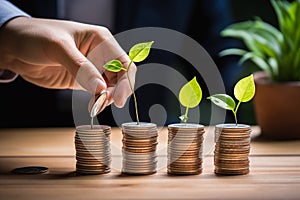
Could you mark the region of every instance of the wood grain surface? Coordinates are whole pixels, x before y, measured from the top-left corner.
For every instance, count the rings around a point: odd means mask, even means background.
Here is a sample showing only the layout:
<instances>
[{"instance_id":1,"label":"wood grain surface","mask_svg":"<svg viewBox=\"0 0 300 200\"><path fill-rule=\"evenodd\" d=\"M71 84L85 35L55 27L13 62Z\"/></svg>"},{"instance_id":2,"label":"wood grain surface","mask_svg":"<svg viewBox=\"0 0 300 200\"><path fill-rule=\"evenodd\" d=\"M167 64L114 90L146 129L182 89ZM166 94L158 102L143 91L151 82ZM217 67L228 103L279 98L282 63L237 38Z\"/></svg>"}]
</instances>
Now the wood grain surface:
<instances>
[{"instance_id":1,"label":"wood grain surface","mask_svg":"<svg viewBox=\"0 0 300 200\"><path fill-rule=\"evenodd\" d=\"M166 128L159 128L158 164L157 173L146 176L126 176L120 173L122 163L121 146L122 135L120 129L113 127L111 136L112 156L112 171L104 175L88 175L82 176L75 174L75 153L74 142L75 128L47 128L25 129L0 129L0 200L12 199L32 200L39 199L48 200L109 199L227 199L300 199L300 141L264 141L259 139L259 127L253 126L250 159L250 171L249 175L231 176L218 176L214 175L213 154L214 145L213 138L213 127L205 127L203 173L199 175L185 176L171 176L166 173L166 159L167 132ZM33 165L45 166L49 168L48 173L36 175L19 175L11 173L12 168Z\"/></svg>"}]
</instances>

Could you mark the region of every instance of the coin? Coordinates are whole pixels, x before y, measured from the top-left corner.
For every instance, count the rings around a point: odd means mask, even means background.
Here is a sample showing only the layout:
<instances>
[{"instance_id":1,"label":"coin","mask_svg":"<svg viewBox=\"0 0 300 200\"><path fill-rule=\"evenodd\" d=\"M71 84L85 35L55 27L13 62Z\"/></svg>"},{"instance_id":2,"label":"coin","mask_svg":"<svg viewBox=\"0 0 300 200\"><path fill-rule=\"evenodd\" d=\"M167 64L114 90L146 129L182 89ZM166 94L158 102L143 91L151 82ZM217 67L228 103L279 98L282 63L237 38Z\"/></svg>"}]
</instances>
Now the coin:
<instances>
[{"instance_id":1,"label":"coin","mask_svg":"<svg viewBox=\"0 0 300 200\"><path fill-rule=\"evenodd\" d=\"M21 174L40 174L45 173L49 170L48 169L47 167L39 166L25 166L27 167L22 167L13 169L12 172L12 173Z\"/></svg>"},{"instance_id":2,"label":"coin","mask_svg":"<svg viewBox=\"0 0 300 200\"><path fill-rule=\"evenodd\" d=\"M90 113L90 117L93 118L97 115L99 111L100 111L104 108L102 107L105 106L105 102L107 97L107 91L103 90L100 94L95 97L95 101L93 105L92 106Z\"/></svg>"},{"instance_id":3,"label":"coin","mask_svg":"<svg viewBox=\"0 0 300 200\"><path fill-rule=\"evenodd\" d=\"M76 127L76 131L74 139L75 146L76 152L76 172L79 174L104 174L110 172L111 156L110 145L110 141L111 127L103 125L97 125L93 127L85 125L80 126Z\"/></svg>"},{"instance_id":4,"label":"coin","mask_svg":"<svg viewBox=\"0 0 300 200\"><path fill-rule=\"evenodd\" d=\"M177 124L170 124L168 127L168 149L167 151L168 155L167 157L168 159L167 164L168 162L167 170L168 174L179 175L194 175L202 173L202 147L204 130L204 126L197 124L179 123Z\"/></svg>"},{"instance_id":5,"label":"coin","mask_svg":"<svg viewBox=\"0 0 300 200\"><path fill-rule=\"evenodd\" d=\"M249 167L250 139L250 135L251 131L250 126L246 125L240 125L236 126L235 124L220 124L215 127L215 142L214 161L215 171L214 169L215 174L222 175L243 175L249 173Z\"/></svg>"},{"instance_id":6,"label":"coin","mask_svg":"<svg viewBox=\"0 0 300 200\"><path fill-rule=\"evenodd\" d=\"M139 124L132 122L127 123L122 123L122 131L123 137L122 141L123 145L122 149L123 159L122 173L132 175L149 175L155 173L157 165L157 160L156 147L158 143L157 140L158 135L157 128L156 124L151 123L141 122Z\"/></svg>"},{"instance_id":7,"label":"coin","mask_svg":"<svg viewBox=\"0 0 300 200\"><path fill-rule=\"evenodd\" d=\"M249 168L238 170L229 170L216 168L214 171L216 174L223 175L245 175L249 173L250 172Z\"/></svg>"}]
</instances>

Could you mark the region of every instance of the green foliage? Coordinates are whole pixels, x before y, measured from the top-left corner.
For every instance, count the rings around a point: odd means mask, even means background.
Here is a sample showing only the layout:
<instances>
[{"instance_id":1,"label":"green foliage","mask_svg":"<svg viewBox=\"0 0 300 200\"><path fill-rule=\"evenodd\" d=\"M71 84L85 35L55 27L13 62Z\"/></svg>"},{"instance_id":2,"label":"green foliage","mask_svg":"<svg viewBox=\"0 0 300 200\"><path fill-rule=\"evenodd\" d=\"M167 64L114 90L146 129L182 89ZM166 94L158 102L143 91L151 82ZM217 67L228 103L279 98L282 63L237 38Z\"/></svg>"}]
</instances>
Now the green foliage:
<instances>
[{"instance_id":1,"label":"green foliage","mask_svg":"<svg viewBox=\"0 0 300 200\"><path fill-rule=\"evenodd\" d=\"M130 88L132 92L134 99L135 111L137 123L138 125L139 123L138 109L136 96L130 79L128 73L130 69L131 64L134 62L140 62L146 59L148 56L150 52L151 47L154 42L152 41L150 42L138 43L131 48L129 52L130 63L129 63L127 68L124 67L122 63L118 60L112 60L106 63L103 67L107 70L113 72L119 72L123 69L126 73Z\"/></svg>"},{"instance_id":2,"label":"green foliage","mask_svg":"<svg viewBox=\"0 0 300 200\"><path fill-rule=\"evenodd\" d=\"M241 102L247 102L251 100L254 97L255 93L255 86L253 76L252 74L242 79L237 82L234 88L234 95L237 100L239 100L237 106L233 98L226 94L215 94L207 98L207 99L211 100L214 104L224 109L230 110L233 112L235 119L236 125L237 123L237 112Z\"/></svg>"},{"instance_id":3,"label":"green foliage","mask_svg":"<svg viewBox=\"0 0 300 200\"><path fill-rule=\"evenodd\" d=\"M227 27L221 31L221 36L235 38L243 41L247 49L246 50L234 48L226 49L220 52L220 56L235 55L242 56L239 63L241 64L246 61L251 61L261 69L267 73L273 81L283 82L288 81L300 81L300 28L299 30L300 22L300 0L295 0L291 3L286 0L270 0L277 16L279 27L278 29L272 25L259 18L242 22L235 23Z\"/></svg>"},{"instance_id":4,"label":"green foliage","mask_svg":"<svg viewBox=\"0 0 300 200\"><path fill-rule=\"evenodd\" d=\"M234 95L238 101L239 100L241 102L247 102L251 100L254 97L255 93L255 86L254 82L253 75L251 75L242 79L235 85L234 90Z\"/></svg>"},{"instance_id":5,"label":"green foliage","mask_svg":"<svg viewBox=\"0 0 300 200\"><path fill-rule=\"evenodd\" d=\"M132 63L135 62L140 62L146 59L148 56L150 52L151 47L154 42L152 41L150 42L138 43L131 48L129 52L129 57L131 61L126 69L119 60L112 60L106 63L104 66L105 69L112 72L118 72L122 70L128 72Z\"/></svg>"},{"instance_id":6,"label":"green foliage","mask_svg":"<svg viewBox=\"0 0 300 200\"><path fill-rule=\"evenodd\" d=\"M194 77L194 78L182 87L180 91L179 96L180 103L184 106L189 108L193 108L197 106L200 102L202 97L202 91L196 79L196 77Z\"/></svg>"},{"instance_id":7,"label":"green foliage","mask_svg":"<svg viewBox=\"0 0 300 200\"><path fill-rule=\"evenodd\" d=\"M126 71L128 70L124 68L122 63L118 60L112 60L108 62L104 65L104 67L105 69L112 72L120 72L122 70Z\"/></svg>"},{"instance_id":8,"label":"green foliage","mask_svg":"<svg viewBox=\"0 0 300 200\"><path fill-rule=\"evenodd\" d=\"M129 54L129 58L134 62L140 62L146 59L149 54L151 47L154 42L152 41L150 42L140 43L135 45L130 49Z\"/></svg>"},{"instance_id":9,"label":"green foliage","mask_svg":"<svg viewBox=\"0 0 300 200\"><path fill-rule=\"evenodd\" d=\"M179 117L183 123L187 122L188 118L188 112L189 108L193 108L197 106L200 102L202 98L202 91L200 86L195 76L194 78L183 86L180 91L179 96L179 100L182 105L186 107L186 111L185 114Z\"/></svg>"},{"instance_id":10,"label":"green foliage","mask_svg":"<svg viewBox=\"0 0 300 200\"><path fill-rule=\"evenodd\" d=\"M222 108L228 110L232 110L233 112L235 107L236 105L236 104L233 98L230 96L226 94L217 94L213 95L207 98L207 99L211 100L214 104Z\"/></svg>"}]
</instances>

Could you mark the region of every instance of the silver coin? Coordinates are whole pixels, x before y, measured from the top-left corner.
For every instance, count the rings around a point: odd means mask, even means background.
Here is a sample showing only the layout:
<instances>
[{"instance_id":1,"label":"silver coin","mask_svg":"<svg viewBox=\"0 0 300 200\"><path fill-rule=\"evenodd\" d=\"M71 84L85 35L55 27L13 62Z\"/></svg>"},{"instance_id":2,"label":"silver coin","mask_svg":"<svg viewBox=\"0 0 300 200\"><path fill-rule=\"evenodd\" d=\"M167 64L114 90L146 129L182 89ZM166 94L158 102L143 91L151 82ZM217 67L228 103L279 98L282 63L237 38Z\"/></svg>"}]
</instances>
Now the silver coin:
<instances>
[{"instance_id":1,"label":"silver coin","mask_svg":"<svg viewBox=\"0 0 300 200\"><path fill-rule=\"evenodd\" d=\"M48 169L47 167L39 166L25 166L27 167L22 167L13 169L12 172L18 174L40 174L45 173L49 170Z\"/></svg>"},{"instance_id":2,"label":"silver coin","mask_svg":"<svg viewBox=\"0 0 300 200\"><path fill-rule=\"evenodd\" d=\"M177 124L172 124L168 125L168 128L185 129L197 129L204 128L204 126L199 124L185 123L175 123Z\"/></svg>"},{"instance_id":3,"label":"silver coin","mask_svg":"<svg viewBox=\"0 0 300 200\"><path fill-rule=\"evenodd\" d=\"M131 129L129 128L140 129L144 129L148 130L150 128L156 128L157 126L156 124L152 123L145 122L141 122L138 124L135 122L126 122L128 123L123 123L122 126L122 128L126 128L124 129L128 128Z\"/></svg>"},{"instance_id":4,"label":"silver coin","mask_svg":"<svg viewBox=\"0 0 300 200\"><path fill-rule=\"evenodd\" d=\"M105 103L107 96L107 91L103 90L105 91L103 91L97 96L94 98L96 99L91 109L90 116L92 118L96 116L99 111L103 109L103 107L105 104Z\"/></svg>"}]
</instances>

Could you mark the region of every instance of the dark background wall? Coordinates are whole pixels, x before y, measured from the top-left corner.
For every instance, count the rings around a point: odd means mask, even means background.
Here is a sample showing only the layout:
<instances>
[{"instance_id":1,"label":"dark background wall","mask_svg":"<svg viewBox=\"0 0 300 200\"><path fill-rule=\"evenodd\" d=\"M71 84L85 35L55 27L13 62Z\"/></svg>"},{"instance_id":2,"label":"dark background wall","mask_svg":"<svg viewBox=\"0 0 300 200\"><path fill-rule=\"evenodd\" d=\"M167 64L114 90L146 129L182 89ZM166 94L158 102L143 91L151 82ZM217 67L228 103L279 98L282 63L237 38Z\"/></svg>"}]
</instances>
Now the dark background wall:
<instances>
[{"instance_id":1,"label":"dark background wall","mask_svg":"<svg viewBox=\"0 0 300 200\"><path fill-rule=\"evenodd\" d=\"M0 128L15 127L48 127L53 126L57 127L70 126L74 126L72 111L72 91L68 90L63 90L47 89L39 87L25 81L20 76L13 82L5 84L0 84L0 92L1 96L0 101ZM259 16L266 21L276 24L276 19L273 10L269 1L255 0L230 0L233 18L233 22L238 21L252 19L256 16ZM47 5L49 12L44 12L41 16L37 14L37 17L44 17L55 18L55 10L53 2L45 0L43 1L32 1L36 4L31 4L24 1L15 1L17 5L33 13L38 10L37 4ZM253 112L252 104L251 102L241 106L239 115L240 121L250 124L256 124L255 115ZM232 81L236 81L243 76L257 69L252 64L246 64L248 65L234 68L234 73L238 74ZM195 34L196 29L194 28L199 21L197 17L197 9L195 9L195 13L191 13L192 17L189 23L190 29L185 33L197 40L197 34ZM114 121L111 115L109 106L99 117L100 122L104 122L109 125L114 126ZM230 62L236 62L239 58L231 58ZM227 121L232 120L229 112ZM213 14L218 15L218 13Z\"/></svg>"}]
</instances>

